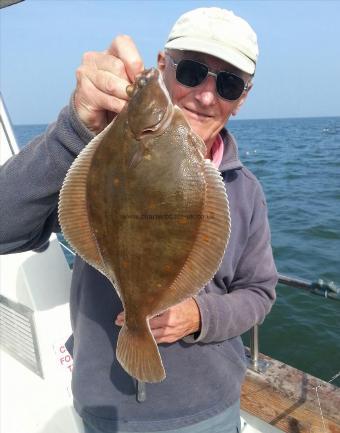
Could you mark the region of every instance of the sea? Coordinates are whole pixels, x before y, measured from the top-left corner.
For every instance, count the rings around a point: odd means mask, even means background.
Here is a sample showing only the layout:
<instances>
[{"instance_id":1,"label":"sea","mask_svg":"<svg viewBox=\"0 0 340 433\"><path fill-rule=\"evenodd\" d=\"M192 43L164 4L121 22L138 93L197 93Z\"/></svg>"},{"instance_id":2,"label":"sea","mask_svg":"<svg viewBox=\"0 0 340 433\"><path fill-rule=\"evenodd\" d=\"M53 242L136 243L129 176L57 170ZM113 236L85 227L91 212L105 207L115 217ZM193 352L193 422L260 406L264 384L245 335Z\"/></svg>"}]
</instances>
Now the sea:
<instances>
[{"instance_id":1,"label":"sea","mask_svg":"<svg viewBox=\"0 0 340 433\"><path fill-rule=\"evenodd\" d=\"M305 118L250 120L231 120L228 124L228 129L237 139L241 161L260 179L267 200L272 237L272 246L277 267L280 274L313 282L333 283L340 290L340 116L319 118ZM261 352L336 385L340 386L340 332L340 292L337 300L316 295L305 290L277 284L277 299L271 311L259 329L260 345ZM16 125L14 129L20 146L27 144L31 139L45 130L47 125ZM249 332L243 336L245 344L249 344Z\"/></svg>"}]
</instances>

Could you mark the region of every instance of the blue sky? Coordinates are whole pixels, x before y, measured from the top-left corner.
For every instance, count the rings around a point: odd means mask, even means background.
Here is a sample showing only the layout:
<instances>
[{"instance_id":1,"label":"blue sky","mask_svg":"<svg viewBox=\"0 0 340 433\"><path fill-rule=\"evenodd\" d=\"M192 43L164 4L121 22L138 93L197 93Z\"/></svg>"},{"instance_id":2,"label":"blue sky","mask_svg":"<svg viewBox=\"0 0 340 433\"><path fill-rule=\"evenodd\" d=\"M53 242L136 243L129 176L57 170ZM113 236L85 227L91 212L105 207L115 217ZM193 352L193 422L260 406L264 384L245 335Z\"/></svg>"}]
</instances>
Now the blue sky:
<instances>
[{"instance_id":1,"label":"blue sky","mask_svg":"<svg viewBox=\"0 0 340 433\"><path fill-rule=\"evenodd\" d=\"M133 36L147 67L154 66L158 50L162 48L169 32L176 19L187 10L208 5L224 7L247 19L259 36L260 54L255 83L247 102L237 118L262 118L340 116L340 1L266 0L212 1L158 0L149 1L87 0L27 0L22 3L0 11L0 45L1 49L0 86L13 122L17 124L49 123L55 119L59 111L68 101L75 84L75 71L81 60L82 53L89 50L104 50L116 34L123 33Z\"/></svg>"}]
</instances>

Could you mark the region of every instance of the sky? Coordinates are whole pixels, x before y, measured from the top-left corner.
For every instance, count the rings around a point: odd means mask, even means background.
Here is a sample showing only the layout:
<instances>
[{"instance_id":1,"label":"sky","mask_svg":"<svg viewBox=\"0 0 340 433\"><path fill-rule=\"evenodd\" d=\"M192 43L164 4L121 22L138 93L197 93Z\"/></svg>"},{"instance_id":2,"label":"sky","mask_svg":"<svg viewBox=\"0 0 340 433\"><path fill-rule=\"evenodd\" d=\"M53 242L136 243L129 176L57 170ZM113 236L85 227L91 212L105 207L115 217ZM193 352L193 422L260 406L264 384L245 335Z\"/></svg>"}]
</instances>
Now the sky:
<instances>
[{"instance_id":1,"label":"sky","mask_svg":"<svg viewBox=\"0 0 340 433\"><path fill-rule=\"evenodd\" d=\"M216 6L230 9L250 23L258 35L260 54L253 89L237 117L241 119L307 117L340 116L340 1L288 0L284 1L274 0L202 1L177 0L125 1L113 0L26 0L19 4L0 10L0 88L14 124L46 124L55 120L59 112L68 102L76 83L75 71L81 62L82 54L87 51L101 51L107 48L114 37L119 34L128 34L134 39L147 67L155 66L158 51L162 49L173 24L182 13L197 7Z\"/></svg>"}]
</instances>

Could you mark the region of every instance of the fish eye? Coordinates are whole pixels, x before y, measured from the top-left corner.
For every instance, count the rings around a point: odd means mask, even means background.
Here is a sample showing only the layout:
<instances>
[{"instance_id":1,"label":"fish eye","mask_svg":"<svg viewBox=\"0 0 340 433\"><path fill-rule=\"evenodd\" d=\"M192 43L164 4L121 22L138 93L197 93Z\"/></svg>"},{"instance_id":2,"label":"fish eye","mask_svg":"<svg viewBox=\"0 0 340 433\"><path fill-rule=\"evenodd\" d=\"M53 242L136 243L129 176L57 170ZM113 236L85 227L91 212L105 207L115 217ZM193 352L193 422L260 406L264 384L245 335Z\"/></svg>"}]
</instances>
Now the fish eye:
<instances>
[{"instance_id":1,"label":"fish eye","mask_svg":"<svg viewBox=\"0 0 340 433\"><path fill-rule=\"evenodd\" d=\"M138 87L142 88L143 87L147 84L147 80L145 76L141 76L138 80Z\"/></svg>"}]
</instances>

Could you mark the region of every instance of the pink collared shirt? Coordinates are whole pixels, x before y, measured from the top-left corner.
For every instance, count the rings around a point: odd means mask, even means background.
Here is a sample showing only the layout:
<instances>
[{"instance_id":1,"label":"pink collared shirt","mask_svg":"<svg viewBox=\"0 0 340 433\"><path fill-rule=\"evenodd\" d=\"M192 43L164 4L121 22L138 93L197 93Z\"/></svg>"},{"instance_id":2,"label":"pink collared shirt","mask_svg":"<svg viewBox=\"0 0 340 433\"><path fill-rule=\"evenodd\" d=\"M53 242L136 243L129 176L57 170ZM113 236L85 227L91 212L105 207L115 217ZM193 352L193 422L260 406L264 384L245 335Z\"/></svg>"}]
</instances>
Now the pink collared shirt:
<instances>
[{"instance_id":1,"label":"pink collared shirt","mask_svg":"<svg viewBox=\"0 0 340 433\"><path fill-rule=\"evenodd\" d=\"M212 146L211 151L210 158L216 168L218 169L222 160L223 155L224 151L224 143L220 134L218 134Z\"/></svg>"}]
</instances>

